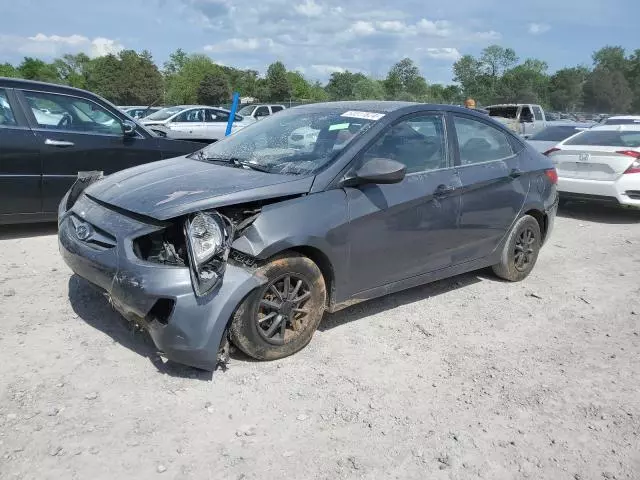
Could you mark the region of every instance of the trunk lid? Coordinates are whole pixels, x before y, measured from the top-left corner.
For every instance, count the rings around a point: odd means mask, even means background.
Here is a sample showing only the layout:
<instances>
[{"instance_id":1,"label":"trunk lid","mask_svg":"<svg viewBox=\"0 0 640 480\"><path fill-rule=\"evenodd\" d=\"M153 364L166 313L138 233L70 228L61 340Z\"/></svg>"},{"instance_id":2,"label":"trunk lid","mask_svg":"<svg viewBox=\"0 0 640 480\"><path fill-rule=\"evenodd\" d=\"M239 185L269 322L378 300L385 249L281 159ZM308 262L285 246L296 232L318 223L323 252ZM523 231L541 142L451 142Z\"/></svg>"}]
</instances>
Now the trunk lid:
<instances>
[{"instance_id":1,"label":"trunk lid","mask_svg":"<svg viewBox=\"0 0 640 480\"><path fill-rule=\"evenodd\" d=\"M607 181L613 181L619 178L630 166L636 158L616 152L630 149L621 147L582 146L578 145L559 145L560 150L553 152L551 157L556 167L559 177Z\"/></svg>"}]
</instances>

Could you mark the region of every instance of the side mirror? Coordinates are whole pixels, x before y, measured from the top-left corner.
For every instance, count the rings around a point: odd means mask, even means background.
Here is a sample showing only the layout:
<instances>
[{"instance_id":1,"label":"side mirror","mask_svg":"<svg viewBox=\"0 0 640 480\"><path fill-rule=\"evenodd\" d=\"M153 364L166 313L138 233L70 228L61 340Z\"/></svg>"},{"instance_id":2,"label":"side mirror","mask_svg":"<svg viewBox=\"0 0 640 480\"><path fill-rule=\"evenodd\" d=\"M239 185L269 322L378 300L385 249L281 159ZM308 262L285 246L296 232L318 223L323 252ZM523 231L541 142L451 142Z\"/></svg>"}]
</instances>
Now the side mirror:
<instances>
[{"instance_id":1,"label":"side mirror","mask_svg":"<svg viewBox=\"0 0 640 480\"><path fill-rule=\"evenodd\" d=\"M130 137L135 135L136 131L136 125L135 123L128 120L124 120L122 123L122 127L123 135L127 137Z\"/></svg>"},{"instance_id":2,"label":"side mirror","mask_svg":"<svg viewBox=\"0 0 640 480\"><path fill-rule=\"evenodd\" d=\"M385 158L372 158L364 163L360 168L341 182L341 186L354 186L364 184L392 184L401 182L404 178L406 173L406 166L398 161Z\"/></svg>"}]
</instances>

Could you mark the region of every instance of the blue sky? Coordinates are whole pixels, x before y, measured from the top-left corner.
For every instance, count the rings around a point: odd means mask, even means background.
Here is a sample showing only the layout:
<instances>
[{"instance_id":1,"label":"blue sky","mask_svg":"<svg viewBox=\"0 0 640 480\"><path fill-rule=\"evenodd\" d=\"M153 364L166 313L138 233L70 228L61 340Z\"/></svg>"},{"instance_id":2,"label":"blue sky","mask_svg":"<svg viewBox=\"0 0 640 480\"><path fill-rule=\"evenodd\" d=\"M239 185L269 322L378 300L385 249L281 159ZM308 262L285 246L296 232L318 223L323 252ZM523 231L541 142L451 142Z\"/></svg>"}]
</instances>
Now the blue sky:
<instances>
[{"instance_id":1,"label":"blue sky","mask_svg":"<svg viewBox=\"0 0 640 480\"><path fill-rule=\"evenodd\" d=\"M127 48L150 51L160 66L172 51L180 47L188 52L208 54L214 61L227 65L264 71L270 62L281 59L289 69L298 69L311 79L325 80L331 72L346 69L383 77L392 64L408 55L416 62L429 82L448 83L452 78L452 64L461 54L477 54L485 47L493 43L514 48L521 59L533 57L547 61L552 70L581 63L591 65L591 52L605 45L622 45L630 51L640 46L634 21L640 14L640 0L437 0L153 0L0 0L2 15L0 35L0 62L17 63L26 55L49 59L62 54L82 51L94 56Z\"/></svg>"}]
</instances>

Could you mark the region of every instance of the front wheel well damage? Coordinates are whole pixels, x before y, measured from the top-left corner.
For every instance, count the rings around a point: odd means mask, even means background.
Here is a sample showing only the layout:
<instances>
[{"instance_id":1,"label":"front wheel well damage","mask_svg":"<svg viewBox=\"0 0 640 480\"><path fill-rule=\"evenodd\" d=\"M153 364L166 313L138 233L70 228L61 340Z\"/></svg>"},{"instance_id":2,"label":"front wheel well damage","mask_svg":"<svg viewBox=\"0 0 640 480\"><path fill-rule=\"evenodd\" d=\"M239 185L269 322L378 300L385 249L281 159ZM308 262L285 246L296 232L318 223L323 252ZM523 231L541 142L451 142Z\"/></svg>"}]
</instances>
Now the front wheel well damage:
<instances>
[{"instance_id":1,"label":"front wheel well damage","mask_svg":"<svg viewBox=\"0 0 640 480\"><path fill-rule=\"evenodd\" d=\"M334 302L334 287L335 289L334 280L334 271L333 266L328 257L320 250L314 247L308 246L298 246L290 249L290 250L307 257L317 265L323 276L325 283L327 294L327 306L331 306Z\"/></svg>"},{"instance_id":2,"label":"front wheel well damage","mask_svg":"<svg viewBox=\"0 0 640 480\"><path fill-rule=\"evenodd\" d=\"M535 209L532 209L525 212L525 215L529 215L536 219L539 225L542 236L543 242L546 238L546 236L548 229L548 216L539 210Z\"/></svg>"}]
</instances>

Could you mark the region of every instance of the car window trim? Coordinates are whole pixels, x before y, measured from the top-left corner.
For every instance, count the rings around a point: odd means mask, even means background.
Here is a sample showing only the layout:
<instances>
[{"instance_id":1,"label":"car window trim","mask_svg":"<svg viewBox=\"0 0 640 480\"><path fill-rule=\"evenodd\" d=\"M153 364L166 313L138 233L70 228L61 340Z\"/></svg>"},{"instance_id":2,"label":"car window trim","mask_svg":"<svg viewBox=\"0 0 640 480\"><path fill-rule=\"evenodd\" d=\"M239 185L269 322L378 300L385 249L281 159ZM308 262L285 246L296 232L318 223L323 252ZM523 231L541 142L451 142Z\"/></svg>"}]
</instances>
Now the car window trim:
<instances>
[{"instance_id":1,"label":"car window trim","mask_svg":"<svg viewBox=\"0 0 640 480\"><path fill-rule=\"evenodd\" d=\"M456 112L450 112L451 118L452 128L454 128L455 135L451 135L454 137L456 153L456 168L463 168L472 167L478 165L484 165L495 162L503 162L518 156L518 155L521 150L516 152L511 140L513 137L510 132L506 132L492 124L474 116ZM461 164L460 155L460 147L458 141L457 129L455 131L455 117L464 118L477 121L486 125L504 134L510 147L512 150L512 155L511 155L497 159L480 162L464 165Z\"/></svg>"},{"instance_id":2,"label":"car window trim","mask_svg":"<svg viewBox=\"0 0 640 480\"><path fill-rule=\"evenodd\" d=\"M26 99L25 92L30 92L48 95L54 95L63 96L85 101L90 102L107 111L122 123L124 121L131 121L134 119L128 118L122 118L114 112L92 99L80 96L57 92L52 92L44 90L38 90L27 88L16 89L15 92L33 131L40 131L66 133L73 134L82 134L114 137L121 138L125 138L124 135L112 134L107 134L96 132L89 132L61 130L42 128L35 117L30 105ZM134 121L136 128L136 138L146 139L139 131L140 125ZM126 137L130 139L135 137Z\"/></svg>"}]
</instances>

